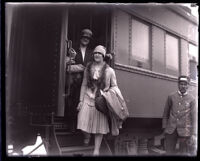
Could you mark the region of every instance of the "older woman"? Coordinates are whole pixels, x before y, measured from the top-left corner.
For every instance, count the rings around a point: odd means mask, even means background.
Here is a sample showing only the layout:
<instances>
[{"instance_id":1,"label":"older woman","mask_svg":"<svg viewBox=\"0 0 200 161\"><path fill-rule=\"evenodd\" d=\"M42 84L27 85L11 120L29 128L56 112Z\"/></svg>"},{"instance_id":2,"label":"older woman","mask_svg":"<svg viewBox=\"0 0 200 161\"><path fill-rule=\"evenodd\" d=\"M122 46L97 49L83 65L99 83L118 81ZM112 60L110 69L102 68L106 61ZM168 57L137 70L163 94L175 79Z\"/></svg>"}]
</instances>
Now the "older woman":
<instances>
[{"instance_id":1,"label":"older woman","mask_svg":"<svg viewBox=\"0 0 200 161\"><path fill-rule=\"evenodd\" d=\"M84 76L81 89L80 97L80 101L78 106L77 109L79 111L78 116L78 123L77 128L82 130L84 133L93 134L95 135L95 146L93 154L95 155L99 155L99 151L102 140L104 134L106 134L110 131L109 128L108 120L106 116L95 108L95 97L97 89L101 89L102 91L106 91L110 88L116 86L117 86L115 73L113 69L106 64L104 60L106 53L106 48L100 45L95 48L93 52L94 60L90 63L87 66L84 73ZM85 139L89 141L89 137Z\"/></svg>"}]
</instances>

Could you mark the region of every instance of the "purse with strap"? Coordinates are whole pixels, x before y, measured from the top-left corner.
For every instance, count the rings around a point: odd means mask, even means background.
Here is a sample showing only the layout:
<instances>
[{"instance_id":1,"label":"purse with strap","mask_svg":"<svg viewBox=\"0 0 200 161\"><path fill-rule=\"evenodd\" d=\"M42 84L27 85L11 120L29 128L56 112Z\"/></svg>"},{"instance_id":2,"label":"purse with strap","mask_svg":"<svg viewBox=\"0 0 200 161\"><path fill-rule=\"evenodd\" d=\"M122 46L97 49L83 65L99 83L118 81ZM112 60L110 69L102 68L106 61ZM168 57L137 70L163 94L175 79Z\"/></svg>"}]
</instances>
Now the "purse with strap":
<instances>
[{"instance_id":1,"label":"purse with strap","mask_svg":"<svg viewBox=\"0 0 200 161\"><path fill-rule=\"evenodd\" d=\"M108 116L108 109L106 100L101 94L100 89L98 89L96 93L95 100L95 106L97 110Z\"/></svg>"}]
</instances>

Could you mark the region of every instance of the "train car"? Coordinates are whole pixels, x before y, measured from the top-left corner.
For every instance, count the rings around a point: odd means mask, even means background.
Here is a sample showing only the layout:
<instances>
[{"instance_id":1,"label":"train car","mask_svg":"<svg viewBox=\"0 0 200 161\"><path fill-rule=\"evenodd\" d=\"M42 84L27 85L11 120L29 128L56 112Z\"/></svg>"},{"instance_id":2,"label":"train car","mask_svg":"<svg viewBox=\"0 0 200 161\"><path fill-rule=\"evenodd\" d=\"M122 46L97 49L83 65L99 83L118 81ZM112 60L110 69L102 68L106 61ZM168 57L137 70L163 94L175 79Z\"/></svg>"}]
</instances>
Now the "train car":
<instances>
[{"instance_id":1,"label":"train car","mask_svg":"<svg viewBox=\"0 0 200 161\"><path fill-rule=\"evenodd\" d=\"M161 125L165 101L169 93L177 90L177 77L182 74L191 76L190 92L197 98L197 94L198 36L198 23L196 17L193 16L190 9L181 5L141 4L111 4L97 4L51 3L6 3L6 57L6 147L12 143L15 152L20 153L23 147L34 144L38 133L41 135L48 156L57 155L64 156L69 155L82 154L86 155L90 154L93 146L85 147L80 145L82 136L79 132L75 134L67 130L70 123L65 120L65 99L66 95L65 90L66 82L64 61L68 48L70 40L75 44L78 43L81 30L85 28L89 28L93 31L94 37L90 47L93 48L99 44L106 46L108 53L114 53L111 66L115 69L118 85L125 99L130 115L128 119L123 123L123 127L118 137L106 136L107 140L103 142L101 153L104 155L142 155L150 153L148 146L151 141L155 142L155 138L163 133Z\"/></svg>"}]
</instances>

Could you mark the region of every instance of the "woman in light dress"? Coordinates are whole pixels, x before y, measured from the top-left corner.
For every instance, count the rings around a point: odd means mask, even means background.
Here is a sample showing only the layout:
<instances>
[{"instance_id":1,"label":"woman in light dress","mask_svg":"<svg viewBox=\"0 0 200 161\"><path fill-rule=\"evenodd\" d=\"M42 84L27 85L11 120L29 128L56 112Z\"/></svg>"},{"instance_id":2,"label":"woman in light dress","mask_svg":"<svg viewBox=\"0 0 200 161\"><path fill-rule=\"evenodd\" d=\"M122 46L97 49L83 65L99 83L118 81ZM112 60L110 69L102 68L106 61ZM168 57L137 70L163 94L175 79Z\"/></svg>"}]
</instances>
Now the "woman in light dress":
<instances>
[{"instance_id":1,"label":"woman in light dress","mask_svg":"<svg viewBox=\"0 0 200 161\"><path fill-rule=\"evenodd\" d=\"M84 133L85 136L84 143L89 143L90 138L90 134L94 134L95 136L95 146L94 150L93 155L99 155L99 151L100 147L103 137L103 135L109 133L110 129L109 128L108 120L107 116L102 113L95 108L95 96L97 89L101 89L101 93L108 90L112 87L117 86L116 78L114 70L107 64L104 60L106 54L106 50L104 46L99 45L93 50L94 57L93 61L88 64L84 72L84 76L81 88L80 97L80 101L78 105L77 110L79 111L78 116L78 118L77 129L81 129Z\"/></svg>"}]
</instances>

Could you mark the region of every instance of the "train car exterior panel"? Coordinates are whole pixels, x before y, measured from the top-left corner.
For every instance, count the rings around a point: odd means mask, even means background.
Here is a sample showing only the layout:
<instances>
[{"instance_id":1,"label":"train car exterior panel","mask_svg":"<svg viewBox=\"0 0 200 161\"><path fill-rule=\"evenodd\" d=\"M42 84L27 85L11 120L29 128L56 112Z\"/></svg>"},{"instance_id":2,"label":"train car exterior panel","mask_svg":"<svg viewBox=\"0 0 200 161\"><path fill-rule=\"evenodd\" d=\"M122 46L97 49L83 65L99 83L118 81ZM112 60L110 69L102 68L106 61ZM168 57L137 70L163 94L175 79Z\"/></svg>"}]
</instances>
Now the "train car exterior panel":
<instances>
[{"instance_id":1,"label":"train car exterior panel","mask_svg":"<svg viewBox=\"0 0 200 161\"><path fill-rule=\"evenodd\" d=\"M189 75L189 63L188 48L189 42L196 41L195 37L195 33L191 31L191 26L195 31L195 21L191 21L168 8L159 6L150 6L146 7L135 5L137 6L126 8L126 12L123 7L114 10L114 28L114 48L116 56L115 59L115 66L119 85L125 96L130 112L130 117L158 118L162 118L163 109L167 95L177 89L177 78L180 74ZM136 28L132 22L134 19L146 25L149 29L149 52L148 61L149 67L145 66L145 64L139 65L132 63L133 49L135 46L132 33ZM173 50L177 56L175 67L171 68L170 63L169 52L170 45L175 48ZM195 97L196 95L194 91L195 87L191 86L191 91ZM177 21L181 21L175 27L174 24ZM131 94L134 90L137 95ZM176 57L176 55L171 54L171 57ZM176 44L171 43L172 39ZM131 10L135 12L129 12ZM139 37L137 41L140 41ZM145 89L149 89L146 92Z\"/></svg>"},{"instance_id":2,"label":"train car exterior panel","mask_svg":"<svg viewBox=\"0 0 200 161\"><path fill-rule=\"evenodd\" d=\"M198 82L194 82L192 79L189 87L188 92L189 93L196 99L196 105L198 108Z\"/></svg>"},{"instance_id":3,"label":"train car exterior panel","mask_svg":"<svg viewBox=\"0 0 200 161\"><path fill-rule=\"evenodd\" d=\"M173 75L177 76L180 74L188 74L188 69L184 67L188 66L188 49L187 42L183 43L185 40L171 33L169 33L161 28L154 26L156 25L150 24L146 25L146 22L141 21L145 26L149 28L149 31L140 36L148 36L149 41L147 43L143 48L146 48L147 52L148 52L146 58L148 60L143 60L144 58L137 60L136 59L134 52L139 52L135 55L139 55L141 57L143 51L136 50L138 51L133 50L140 41L140 37L134 39L134 35L131 33L135 30L135 26L132 23L133 18L128 14L120 10L115 10L114 15L114 30L114 50L116 55L115 60L118 63L120 63L133 66L137 66L157 72L165 74ZM177 57L177 61L175 65L177 64L177 68L168 67L170 64L169 60L173 58L169 58L167 49L167 45L169 45L170 42L172 47L174 48L173 51L176 51ZM170 41L170 38L176 42L174 45ZM140 23L140 20L137 21Z\"/></svg>"},{"instance_id":4,"label":"train car exterior panel","mask_svg":"<svg viewBox=\"0 0 200 161\"><path fill-rule=\"evenodd\" d=\"M185 15L186 16L181 15L174 11L176 8L172 9L174 10L168 8L164 6L149 5L148 7L144 5L132 5L131 7L129 6L124 7L124 9L125 9L134 15L138 16L144 19L161 27L174 33L184 37L184 38L193 42L197 42L198 37L197 36L197 21L189 21L189 19L192 19L192 15L190 16L186 14L189 14L183 11ZM179 7L177 10L181 10ZM184 18L187 17L189 18Z\"/></svg>"},{"instance_id":5,"label":"train car exterior panel","mask_svg":"<svg viewBox=\"0 0 200 161\"><path fill-rule=\"evenodd\" d=\"M127 69L119 66L116 66L116 72L119 88L121 89L122 93L125 98L130 113L130 117L151 118L162 118L162 116L166 99L169 93L173 92L177 88L177 84L175 80L171 79L171 80L163 78L159 78L159 76L154 74L151 76L136 73L132 70L127 71Z\"/></svg>"}]
</instances>

